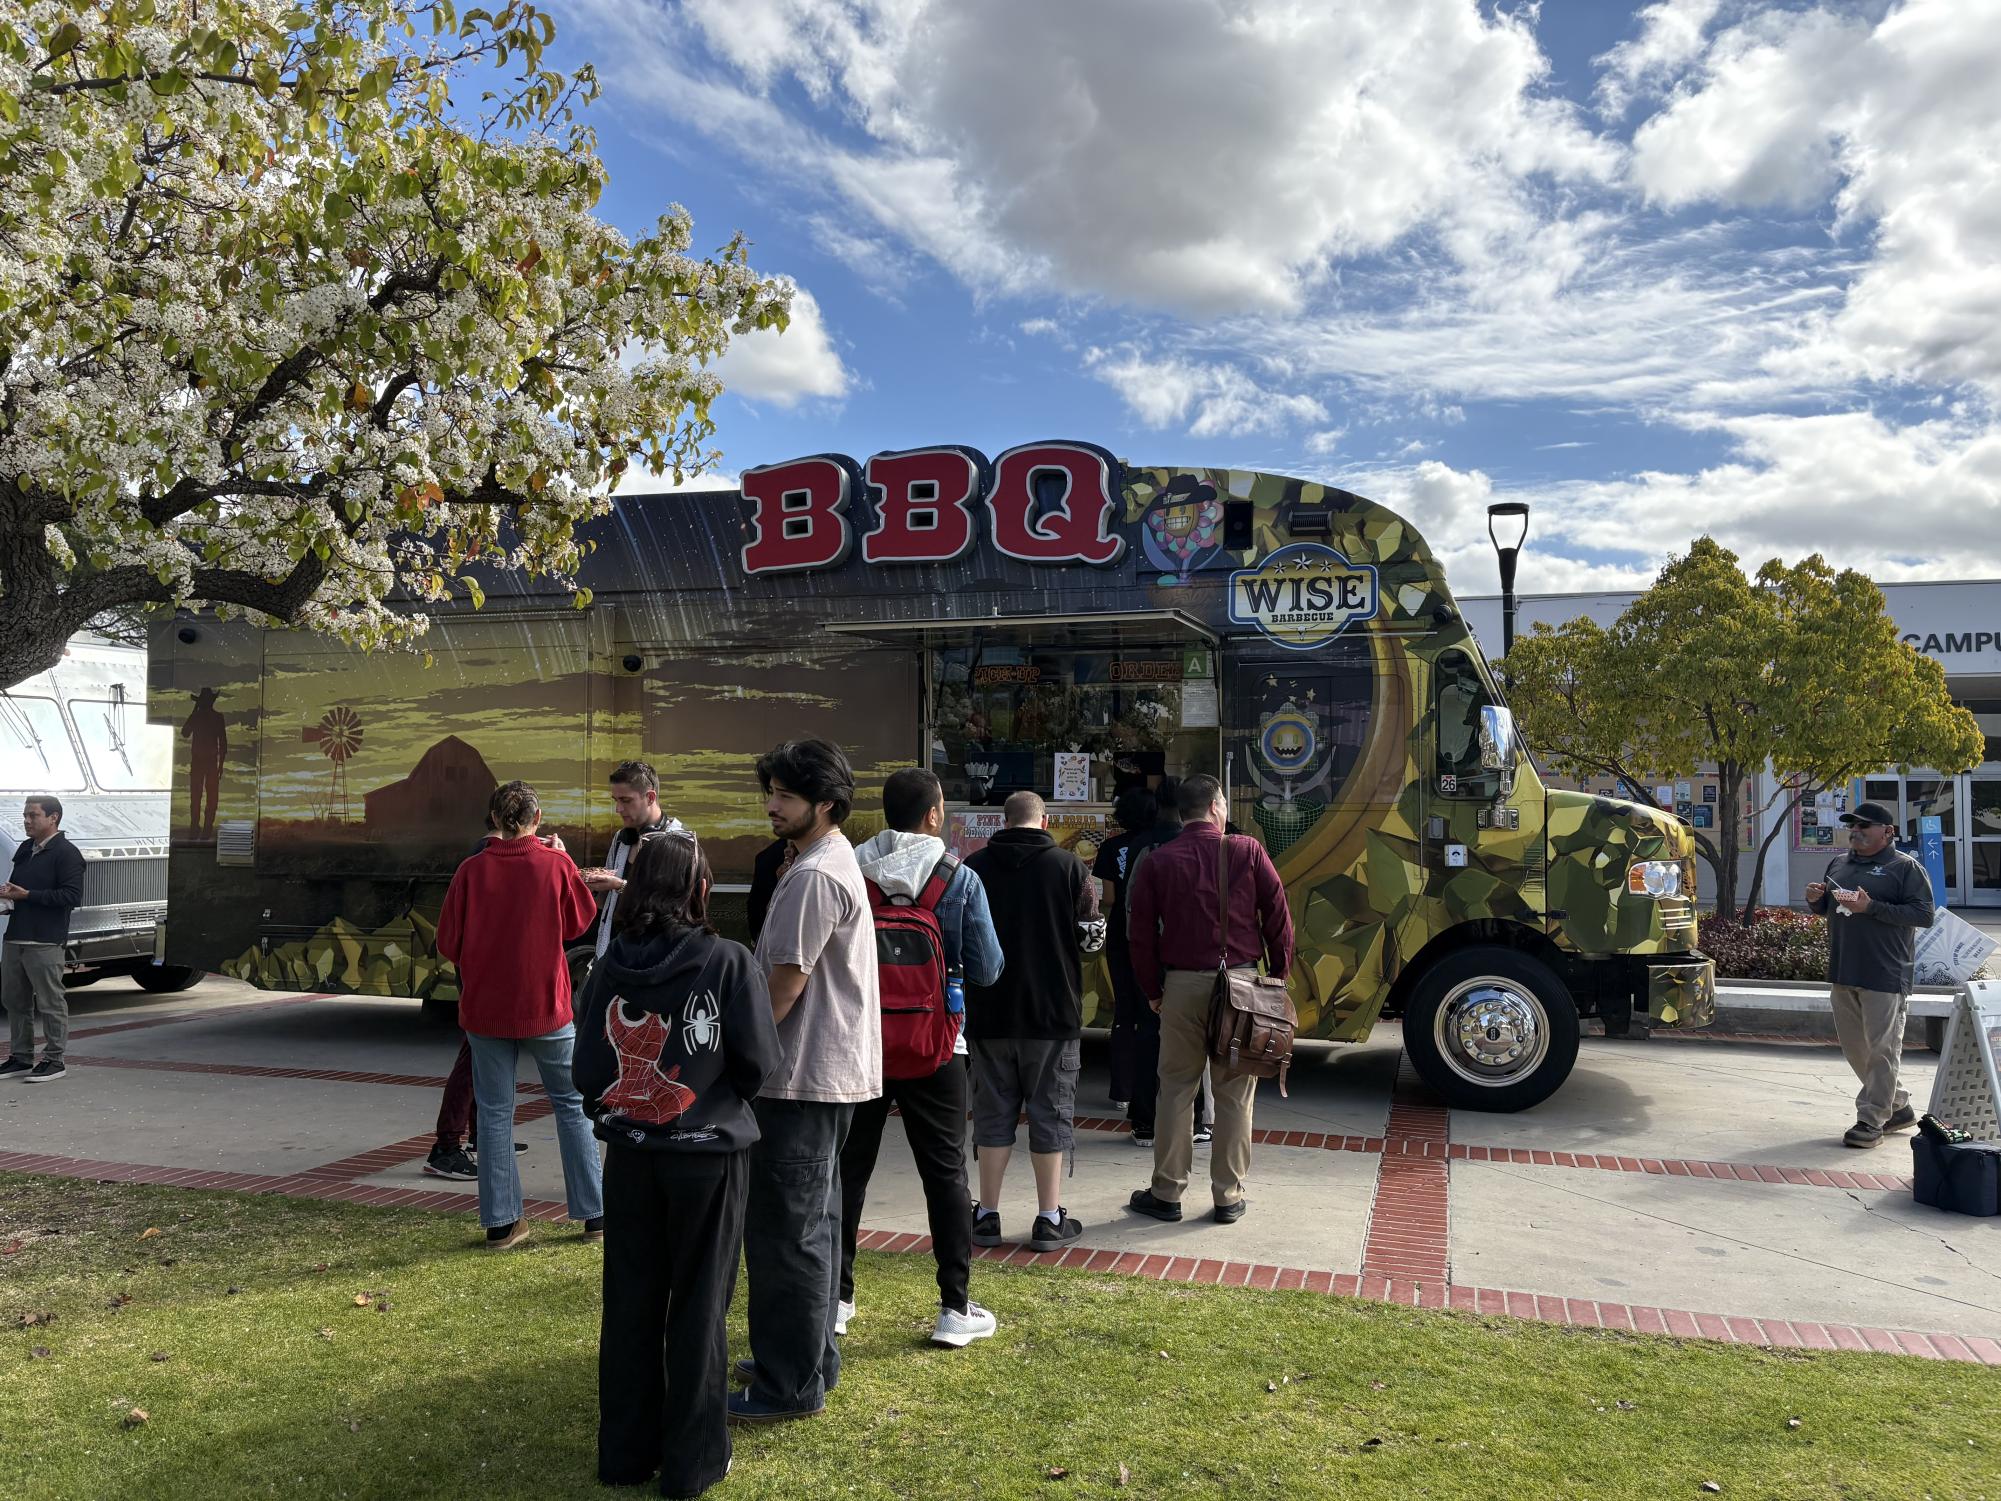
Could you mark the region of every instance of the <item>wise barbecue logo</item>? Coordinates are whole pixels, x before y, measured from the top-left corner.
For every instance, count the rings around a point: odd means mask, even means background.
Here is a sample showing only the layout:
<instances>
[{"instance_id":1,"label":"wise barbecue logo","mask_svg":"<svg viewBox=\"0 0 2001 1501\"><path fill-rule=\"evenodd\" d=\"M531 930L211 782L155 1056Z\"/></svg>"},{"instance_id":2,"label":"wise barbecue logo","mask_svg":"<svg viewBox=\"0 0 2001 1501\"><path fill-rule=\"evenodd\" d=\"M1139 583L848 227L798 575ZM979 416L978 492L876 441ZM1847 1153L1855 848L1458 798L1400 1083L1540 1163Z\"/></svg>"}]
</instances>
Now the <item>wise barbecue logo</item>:
<instances>
[{"instance_id":1,"label":"wise barbecue logo","mask_svg":"<svg viewBox=\"0 0 2001 1501\"><path fill-rule=\"evenodd\" d=\"M1337 637L1349 624L1374 618L1378 609L1378 579L1373 566L1351 564L1339 551L1314 543L1294 543L1272 553L1255 568L1234 571L1230 576L1229 617L1234 624L1253 625L1281 645L1300 650L1313 649Z\"/></svg>"}]
</instances>

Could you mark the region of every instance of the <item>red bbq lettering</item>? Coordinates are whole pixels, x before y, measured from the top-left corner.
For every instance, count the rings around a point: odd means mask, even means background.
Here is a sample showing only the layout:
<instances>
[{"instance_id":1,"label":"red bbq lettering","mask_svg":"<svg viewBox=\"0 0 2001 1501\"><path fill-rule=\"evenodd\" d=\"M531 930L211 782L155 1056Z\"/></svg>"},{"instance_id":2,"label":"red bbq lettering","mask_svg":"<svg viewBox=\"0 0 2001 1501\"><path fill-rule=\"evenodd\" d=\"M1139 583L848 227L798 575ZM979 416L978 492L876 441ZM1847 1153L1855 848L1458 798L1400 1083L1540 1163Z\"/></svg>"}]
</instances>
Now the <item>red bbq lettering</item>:
<instances>
[{"instance_id":1,"label":"red bbq lettering","mask_svg":"<svg viewBox=\"0 0 2001 1501\"><path fill-rule=\"evenodd\" d=\"M1110 462L1103 451L1077 444L1041 443L1011 449L999 457L989 501L995 546L1011 557L1030 562L1049 563L1076 561L1099 565L1115 562L1124 552L1124 539L1111 533L1116 514ZM1044 475L1054 475L1060 484L1056 501L1045 510L1038 501L1038 487Z\"/></svg>"},{"instance_id":2,"label":"red bbq lettering","mask_svg":"<svg viewBox=\"0 0 2001 1501\"><path fill-rule=\"evenodd\" d=\"M847 513L851 492L851 471L846 463L821 455L747 470L741 479L741 491L753 504L750 520L751 537L742 550L742 567L747 574L790 572L836 566L847 559L854 538Z\"/></svg>"},{"instance_id":3,"label":"red bbq lettering","mask_svg":"<svg viewBox=\"0 0 2001 1501\"><path fill-rule=\"evenodd\" d=\"M980 495L980 465L968 452L953 447L874 455L867 463L866 477L875 494L878 525L862 541L863 558L870 563L911 562L944 562L957 559L970 549L975 536L971 505Z\"/></svg>"}]
</instances>

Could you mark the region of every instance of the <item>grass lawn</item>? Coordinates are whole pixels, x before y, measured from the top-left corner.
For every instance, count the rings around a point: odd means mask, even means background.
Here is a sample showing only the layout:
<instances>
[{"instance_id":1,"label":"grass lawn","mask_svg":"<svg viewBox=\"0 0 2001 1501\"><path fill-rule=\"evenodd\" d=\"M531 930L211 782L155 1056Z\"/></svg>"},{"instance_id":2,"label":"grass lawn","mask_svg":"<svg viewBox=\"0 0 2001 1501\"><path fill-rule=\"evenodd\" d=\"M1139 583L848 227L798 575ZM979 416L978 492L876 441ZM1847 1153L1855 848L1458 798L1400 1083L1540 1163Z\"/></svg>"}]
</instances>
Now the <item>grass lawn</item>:
<instances>
[{"instance_id":1,"label":"grass lawn","mask_svg":"<svg viewBox=\"0 0 2001 1501\"><path fill-rule=\"evenodd\" d=\"M736 1469L717 1497L1312 1497L1539 1498L1700 1497L1709 1480L1727 1497L2001 1498L2001 1382L1991 1370L1895 1357L1774 1352L1375 1305L1314 1295L1161 1285L1097 1274L975 1267L975 1295L1000 1315L999 1337L960 1353L924 1345L936 1300L927 1258L865 1256L843 1380L822 1420L738 1433ZM469 1219L269 1198L0 1175L0 1442L7 1497L604 1497L594 1478L599 1253L564 1226L539 1226L526 1248L500 1256L470 1249L479 1231Z\"/></svg>"}]
</instances>

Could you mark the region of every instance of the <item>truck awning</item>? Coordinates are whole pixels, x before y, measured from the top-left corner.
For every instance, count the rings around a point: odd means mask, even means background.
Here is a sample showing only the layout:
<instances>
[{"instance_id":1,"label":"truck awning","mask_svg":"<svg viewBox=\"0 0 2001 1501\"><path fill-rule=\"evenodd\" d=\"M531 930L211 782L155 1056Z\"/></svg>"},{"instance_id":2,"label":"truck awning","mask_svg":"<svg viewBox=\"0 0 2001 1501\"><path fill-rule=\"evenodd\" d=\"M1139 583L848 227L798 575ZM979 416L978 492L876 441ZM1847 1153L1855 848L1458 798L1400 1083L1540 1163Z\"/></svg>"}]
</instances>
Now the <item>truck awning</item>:
<instances>
[{"instance_id":1,"label":"truck awning","mask_svg":"<svg viewBox=\"0 0 2001 1501\"><path fill-rule=\"evenodd\" d=\"M998 635L1032 640L1041 645L1112 646L1197 642L1213 648L1219 643L1217 632L1179 609L1146 611L1107 611L1084 614L1046 614L829 623L823 628L829 632L931 647L958 645Z\"/></svg>"}]
</instances>

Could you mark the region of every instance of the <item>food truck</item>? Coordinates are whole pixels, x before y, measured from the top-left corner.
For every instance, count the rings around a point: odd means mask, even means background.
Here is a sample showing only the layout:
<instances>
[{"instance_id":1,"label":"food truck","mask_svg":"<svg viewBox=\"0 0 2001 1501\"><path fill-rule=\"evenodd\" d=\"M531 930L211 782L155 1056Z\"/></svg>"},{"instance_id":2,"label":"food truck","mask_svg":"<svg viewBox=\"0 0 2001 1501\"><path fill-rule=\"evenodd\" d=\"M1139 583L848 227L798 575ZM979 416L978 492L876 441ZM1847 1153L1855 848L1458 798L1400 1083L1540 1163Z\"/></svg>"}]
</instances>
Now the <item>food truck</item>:
<instances>
[{"instance_id":1,"label":"food truck","mask_svg":"<svg viewBox=\"0 0 2001 1501\"><path fill-rule=\"evenodd\" d=\"M483 608L437 613L421 652L362 654L324 637L192 616L159 628L151 664L152 714L171 723L208 701L227 725L227 753L201 789L213 819L191 821L187 757L177 769L166 959L276 989L455 998L453 971L435 955L433 923L452 869L480 839L486 800L497 781L526 778L579 863L601 863L616 829L605 781L618 761L643 756L661 772L663 804L700 834L716 872L720 921L737 924L754 857L770 839L753 763L780 739L818 735L846 748L861 789L848 831L858 841L879 828L881 781L901 766L930 766L948 798L947 839L963 853L995 831L1004 798L1025 787L1047 799L1056 837L1088 859L1122 790L1205 771L1224 781L1234 826L1264 843L1284 880L1299 942L1290 980L1302 1037L1357 1042L1383 1017L1401 1018L1412 1062L1454 1104L1511 1111L1547 1098L1574 1065L1581 1016L1613 1028L1701 1026L1713 1013L1714 967L1697 950L1693 836L1677 818L1626 802L1545 788L1432 553L1407 519L1342 489L1266 473L1124 463L1090 442L1043 441L989 456L954 445L852 458L828 453L750 469L734 491L624 497L588 531L587 600L507 574L487 579ZM1109 1024L1110 994L1096 984L1087 1022Z\"/></svg>"}]
</instances>

